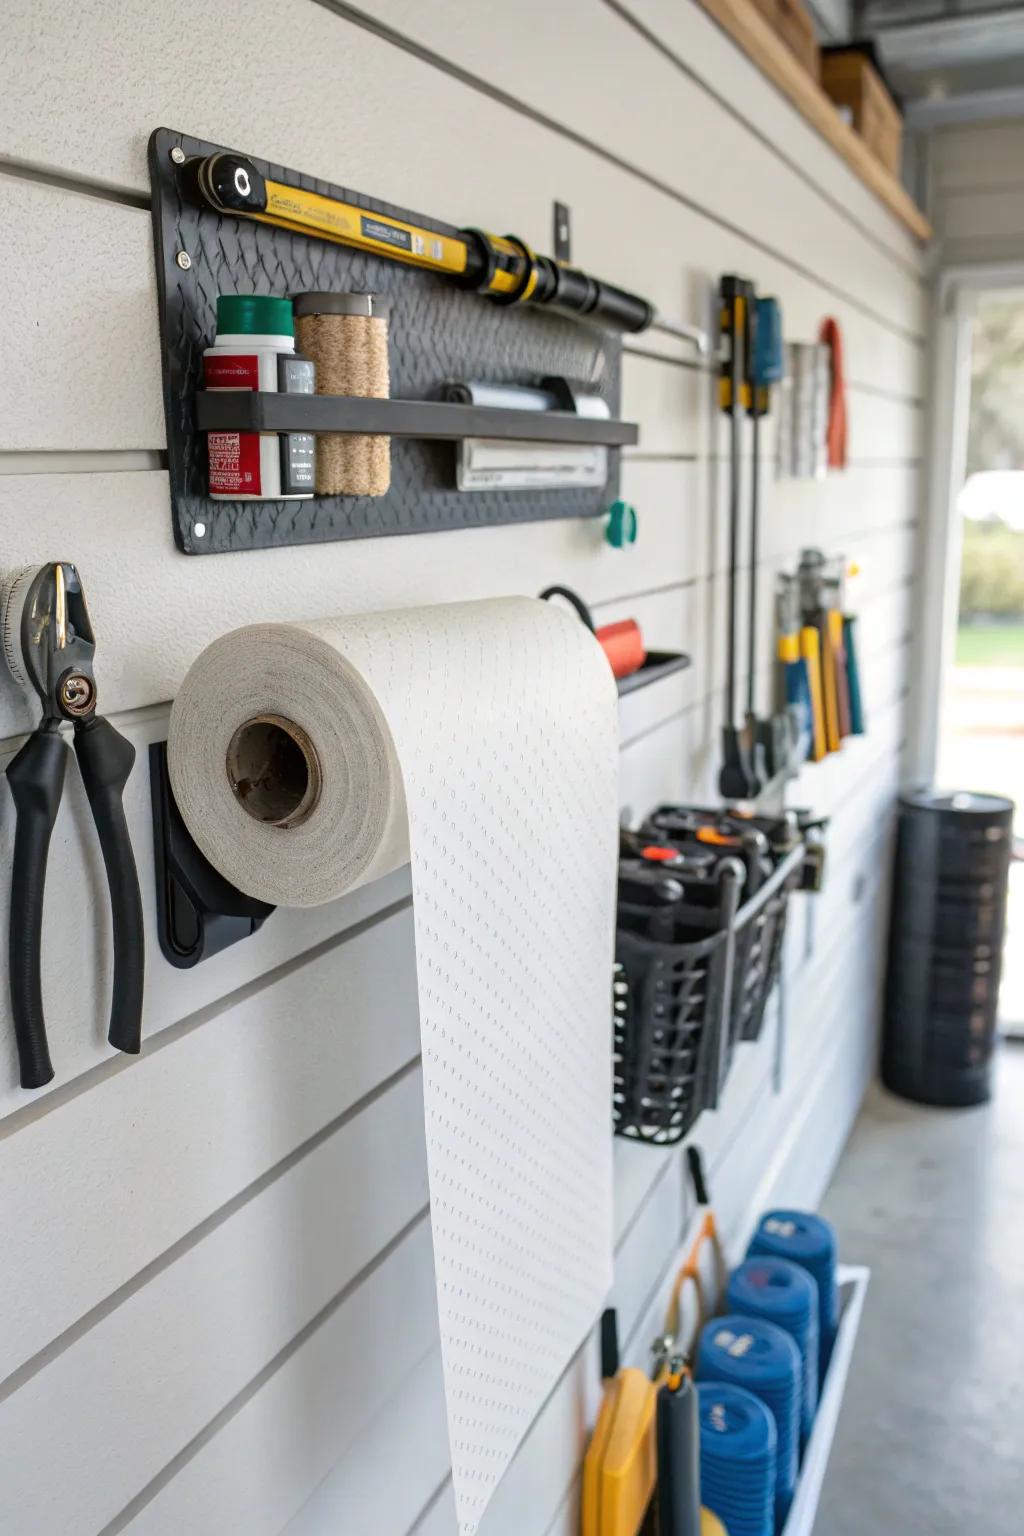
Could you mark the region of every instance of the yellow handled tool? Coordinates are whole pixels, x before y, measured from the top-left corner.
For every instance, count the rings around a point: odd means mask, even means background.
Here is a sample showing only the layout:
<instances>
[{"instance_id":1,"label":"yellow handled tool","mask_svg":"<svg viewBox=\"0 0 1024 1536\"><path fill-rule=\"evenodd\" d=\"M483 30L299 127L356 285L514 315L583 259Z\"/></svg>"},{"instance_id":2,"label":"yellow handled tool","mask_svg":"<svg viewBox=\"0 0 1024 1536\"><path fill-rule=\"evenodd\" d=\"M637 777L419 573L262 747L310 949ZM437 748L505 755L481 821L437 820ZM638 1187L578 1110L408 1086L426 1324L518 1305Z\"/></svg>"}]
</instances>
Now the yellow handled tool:
<instances>
[{"instance_id":1,"label":"yellow handled tool","mask_svg":"<svg viewBox=\"0 0 1024 1536\"><path fill-rule=\"evenodd\" d=\"M700 1271L700 1259L706 1244L710 1246L714 1260L716 1294L724 1282L726 1264L713 1213L709 1205L700 1151L690 1146L687 1157L699 1204L705 1208L698 1232L676 1278L667 1310L664 1336L655 1342L653 1367L650 1376L635 1368L619 1369L612 1313L605 1313L602 1341L605 1394L584 1462L582 1497L582 1536L639 1536L657 1484L657 1399L662 1384L678 1387L678 1335L682 1322L682 1297L687 1285L693 1284L697 1298L697 1331L708 1316L708 1301Z\"/></svg>"},{"instance_id":2,"label":"yellow handled tool","mask_svg":"<svg viewBox=\"0 0 1024 1536\"><path fill-rule=\"evenodd\" d=\"M263 176L252 160L227 150L187 162L182 176L200 201L222 214L254 220L296 233L325 239L443 275L456 284L483 294L502 304L528 303L547 306L611 329L637 333L660 321L650 301L536 252L514 235L498 236L482 230L401 218ZM668 326L698 341L698 332Z\"/></svg>"},{"instance_id":3,"label":"yellow handled tool","mask_svg":"<svg viewBox=\"0 0 1024 1536\"><path fill-rule=\"evenodd\" d=\"M657 1469L655 1418L659 1383L637 1368L624 1368L608 1383L597 1422L584 1462L582 1501L582 1536L636 1536L643 1524L656 1485Z\"/></svg>"},{"instance_id":4,"label":"yellow handled tool","mask_svg":"<svg viewBox=\"0 0 1024 1536\"><path fill-rule=\"evenodd\" d=\"M820 642L822 693L826 746L828 753L838 752L841 742L837 681L838 656L835 645L835 631L831 610L822 610L818 625Z\"/></svg>"},{"instance_id":5,"label":"yellow handled tool","mask_svg":"<svg viewBox=\"0 0 1024 1536\"><path fill-rule=\"evenodd\" d=\"M818 629L810 625L804 625L800 630L799 649L806 668L811 710L811 749L809 755L811 761L821 762L827 754L827 746L823 697L821 654Z\"/></svg>"}]
</instances>

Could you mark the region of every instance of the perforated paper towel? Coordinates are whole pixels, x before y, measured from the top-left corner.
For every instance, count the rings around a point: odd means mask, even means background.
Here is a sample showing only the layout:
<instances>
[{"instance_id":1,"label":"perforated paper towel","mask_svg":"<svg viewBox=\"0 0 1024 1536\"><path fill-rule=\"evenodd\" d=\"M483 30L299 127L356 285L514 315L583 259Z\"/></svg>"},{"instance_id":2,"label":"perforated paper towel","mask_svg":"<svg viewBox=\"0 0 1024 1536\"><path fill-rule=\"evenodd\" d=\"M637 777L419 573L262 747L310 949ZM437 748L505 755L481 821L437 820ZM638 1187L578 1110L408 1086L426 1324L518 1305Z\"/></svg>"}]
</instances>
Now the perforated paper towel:
<instances>
[{"instance_id":1,"label":"perforated paper towel","mask_svg":"<svg viewBox=\"0 0 1024 1536\"><path fill-rule=\"evenodd\" d=\"M593 637L574 617L546 603L509 599L238 630L209 646L187 676L170 717L169 765L175 797L194 839L213 864L248 894L287 906L321 904L411 859L433 1238L454 1485L461 1532L471 1534L524 1433L599 1310L611 1279L610 989L617 834L617 699L609 668ZM291 732L266 794L258 759L271 731ZM255 821L252 808L292 825Z\"/></svg>"}]
</instances>

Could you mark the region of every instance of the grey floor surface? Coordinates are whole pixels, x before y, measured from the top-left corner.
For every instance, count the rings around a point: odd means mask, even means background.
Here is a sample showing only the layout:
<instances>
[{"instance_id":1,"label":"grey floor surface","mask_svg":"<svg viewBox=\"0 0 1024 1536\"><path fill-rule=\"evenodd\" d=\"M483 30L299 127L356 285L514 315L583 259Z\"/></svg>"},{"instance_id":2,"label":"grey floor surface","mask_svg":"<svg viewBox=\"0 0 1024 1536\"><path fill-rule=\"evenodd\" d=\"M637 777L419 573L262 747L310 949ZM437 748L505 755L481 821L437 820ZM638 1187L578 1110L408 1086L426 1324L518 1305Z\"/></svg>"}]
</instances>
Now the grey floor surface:
<instances>
[{"instance_id":1,"label":"grey floor surface","mask_svg":"<svg viewBox=\"0 0 1024 1536\"><path fill-rule=\"evenodd\" d=\"M872 1266L866 1308L815 1528L815 1536L1016 1536L1024 1536L1024 1042L1007 1042L1000 1053L995 1101L975 1110L931 1110L908 1104L875 1087L869 1094L822 1208L838 1229L842 1257Z\"/></svg>"}]
</instances>

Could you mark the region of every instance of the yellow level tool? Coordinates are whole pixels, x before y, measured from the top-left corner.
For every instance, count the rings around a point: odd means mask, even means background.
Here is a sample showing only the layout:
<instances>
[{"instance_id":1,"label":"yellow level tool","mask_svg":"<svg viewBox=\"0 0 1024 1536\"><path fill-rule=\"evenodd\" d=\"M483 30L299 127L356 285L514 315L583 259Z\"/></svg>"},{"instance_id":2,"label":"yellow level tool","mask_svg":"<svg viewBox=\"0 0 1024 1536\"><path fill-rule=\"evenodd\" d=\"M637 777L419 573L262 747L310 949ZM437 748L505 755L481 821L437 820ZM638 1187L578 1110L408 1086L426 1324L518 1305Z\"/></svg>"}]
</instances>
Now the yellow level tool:
<instances>
[{"instance_id":1,"label":"yellow level tool","mask_svg":"<svg viewBox=\"0 0 1024 1536\"><path fill-rule=\"evenodd\" d=\"M498 236L475 228L458 229L394 216L263 176L251 160L227 150L188 162L185 168L201 201L214 210L342 244L442 275L460 286L486 295L498 303L543 305L611 329L632 332L644 331L659 319L650 301L535 252L515 235ZM688 328L668 327L683 334Z\"/></svg>"}]
</instances>

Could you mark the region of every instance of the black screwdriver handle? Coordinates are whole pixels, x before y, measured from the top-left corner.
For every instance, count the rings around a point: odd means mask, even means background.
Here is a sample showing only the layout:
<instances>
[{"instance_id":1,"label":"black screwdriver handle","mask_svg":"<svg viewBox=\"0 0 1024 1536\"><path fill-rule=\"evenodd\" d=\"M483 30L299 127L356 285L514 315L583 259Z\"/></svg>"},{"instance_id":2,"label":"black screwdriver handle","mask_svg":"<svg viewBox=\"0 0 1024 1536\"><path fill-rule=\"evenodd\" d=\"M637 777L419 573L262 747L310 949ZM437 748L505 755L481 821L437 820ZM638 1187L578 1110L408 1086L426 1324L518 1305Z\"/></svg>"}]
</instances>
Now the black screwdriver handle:
<instances>
[{"instance_id":1,"label":"black screwdriver handle","mask_svg":"<svg viewBox=\"0 0 1024 1536\"><path fill-rule=\"evenodd\" d=\"M134 1055L140 1051L144 972L144 936L142 902L135 860L123 807L123 792L135 760L135 749L106 719L96 716L75 725L75 750L100 843L108 881L112 917L114 960L113 988L108 1039L114 1048Z\"/></svg>"},{"instance_id":2,"label":"black screwdriver handle","mask_svg":"<svg viewBox=\"0 0 1024 1536\"><path fill-rule=\"evenodd\" d=\"M32 734L8 767L7 777L16 808L16 821L10 916L10 992L22 1087L32 1089L44 1086L54 1075L47 1044L41 986L41 946L45 881L50 840L60 803L68 757L67 746L55 729L43 727Z\"/></svg>"}]
</instances>

